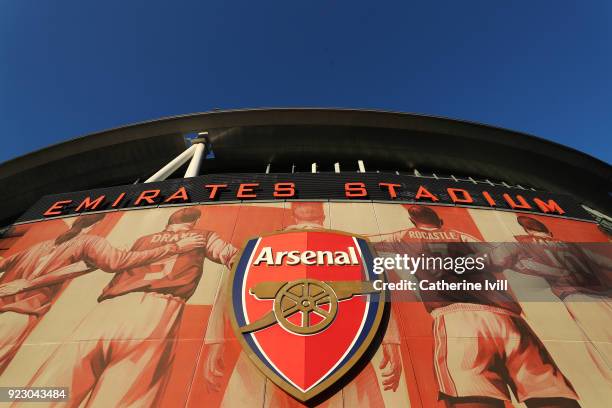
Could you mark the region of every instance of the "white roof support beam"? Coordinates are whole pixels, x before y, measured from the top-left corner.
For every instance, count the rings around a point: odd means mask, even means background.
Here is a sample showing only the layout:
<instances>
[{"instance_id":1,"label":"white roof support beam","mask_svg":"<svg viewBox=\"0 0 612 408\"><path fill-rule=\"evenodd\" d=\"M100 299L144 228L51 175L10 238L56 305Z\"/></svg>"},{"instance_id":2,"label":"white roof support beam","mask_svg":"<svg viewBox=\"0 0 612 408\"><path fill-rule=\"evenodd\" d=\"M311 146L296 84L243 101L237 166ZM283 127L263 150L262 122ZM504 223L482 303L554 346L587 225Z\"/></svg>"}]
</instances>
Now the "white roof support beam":
<instances>
[{"instance_id":1,"label":"white roof support beam","mask_svg":"<svg viewBox=\"0 0 612 408\"><path fill-rule=\"evenodd\" d=\"M146 180L144 183L148 183L160 181L163 181L189 160L193 157L197 145L192 145L182 153L163 167L158 171Z\"/></svg>"},{"instance_id":2,"label":"white roof support beam","mask_svg":"<svg viewBox=\"0 0 612 408\"><path fill-rule=\"evenodd\" d=\"M363 160L358 160L358 168L360 173L365 173L365 166Z\"/></svg>"},{"instance_id":3,"label":"white roof support beam","mask_svg":"<svg viewBox=\"0 0 612 408\"><path fill-rule=\"evenodd\" d=\"M606 215L583 204L582 203L582 207L588 212L595 217L601 219L605 220L610 223L612 223L612 218Z\"/></svg>"},{"instance_id":4,"label":"white roof support beam","mask_svg":"<svg viewBox=\"0 0 612 408\"><path fill-rule=\"evenodd\" d=\"M204 154L205 150L205 143L198 143L191 146L193 147L195 146L194 154L184 176L185 178L189 178L197 176L199 172Z\"/></svg>"}]
</instances>

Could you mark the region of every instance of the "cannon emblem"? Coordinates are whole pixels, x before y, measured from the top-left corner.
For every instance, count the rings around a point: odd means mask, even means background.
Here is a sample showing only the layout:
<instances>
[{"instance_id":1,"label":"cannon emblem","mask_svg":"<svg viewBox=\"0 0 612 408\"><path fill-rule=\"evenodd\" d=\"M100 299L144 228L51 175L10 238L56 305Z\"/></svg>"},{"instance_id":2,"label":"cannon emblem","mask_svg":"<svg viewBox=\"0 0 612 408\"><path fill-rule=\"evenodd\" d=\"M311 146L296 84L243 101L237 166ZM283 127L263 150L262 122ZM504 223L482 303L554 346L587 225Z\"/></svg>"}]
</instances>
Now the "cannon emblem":
<instances>
[{"instance_id":1,"label":"cannon emblem","mask_svg":"<svg viewBox=\"0 0 612 408\"><path fill-rule=\"evenodd\" d=\"M335 319L338 309L338 302L349 299L354 296L368 294L377 292L370 281L322 281L314 279L301 279L288 282L261 282L249 290L250 294L261 300L269 300L274 299L273 310L268 313L258 320L240 328L242 333L248 333L263 329L277 323L289 332L300 335L312 335L320 332L327 328ZM289 319L296 314L300 314L300 319Z\"/></svg>"}]
</instances>

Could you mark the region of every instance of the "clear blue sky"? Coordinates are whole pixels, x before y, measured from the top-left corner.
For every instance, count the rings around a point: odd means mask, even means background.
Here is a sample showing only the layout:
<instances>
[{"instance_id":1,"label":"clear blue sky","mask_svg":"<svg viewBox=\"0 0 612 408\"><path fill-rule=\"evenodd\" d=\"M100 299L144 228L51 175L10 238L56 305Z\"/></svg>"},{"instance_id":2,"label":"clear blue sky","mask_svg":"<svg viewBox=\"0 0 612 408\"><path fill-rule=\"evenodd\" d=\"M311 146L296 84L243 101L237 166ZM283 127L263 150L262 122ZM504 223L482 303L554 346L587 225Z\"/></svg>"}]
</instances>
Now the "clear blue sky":
<instances>
[{"instance_id":1,"label":"clear blue sky","mask_svg":"<svg viewBox=\"0 0 612 408\"><path fill-rule=\"evenodd\" d=\"M400 1L396 2L282 1L71 1L3 0L0 5L0 161L67 139L107 128L171 115L230 108L307 106L369 108L431 114L476 121L523 131L571 146L611 163L612 155L612 1Z\"/></svg>"}]
</instances>

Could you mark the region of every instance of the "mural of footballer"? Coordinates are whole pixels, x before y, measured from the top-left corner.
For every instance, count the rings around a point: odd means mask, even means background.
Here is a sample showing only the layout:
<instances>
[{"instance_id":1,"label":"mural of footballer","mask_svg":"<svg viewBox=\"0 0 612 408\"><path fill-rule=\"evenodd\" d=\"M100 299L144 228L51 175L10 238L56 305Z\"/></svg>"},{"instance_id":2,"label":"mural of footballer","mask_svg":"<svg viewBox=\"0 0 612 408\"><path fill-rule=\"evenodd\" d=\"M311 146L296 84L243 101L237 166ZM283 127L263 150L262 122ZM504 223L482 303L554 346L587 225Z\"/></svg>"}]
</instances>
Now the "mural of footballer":
<instances>
[{"instance_id":1,"label":"mural of footballer","mask_svg":"<svg viewBox=\"0 0 612 408\"><path fill-rule=\"evenodd\" d=\"M66 280L96 269L108 272L115 272L128 268L133 268L180 253L189 251L199 244L200 238L190 238L142 251L125 251L112 247L105 238L87 233L104 218L104 214L91 214L78 217L69 229L53 240L43 241L32 246L7 258L0 258L0 296L0 374L4 371L19 349L25 339L51 307L54 301L60 294Z\"/></svg>"},{"instance_id":2,"label":"mural of footballer","mask_svg":"<svg viewBox=\"0 0 612 408\"><path fill-rule=\"evenodd\" d=\"M441 399L452 407L504 407L504 401L510 400L508 386L512 389L517 398L529 407L578 407L577 396L570 383L562 374L536 335L521 316L522 309L509 293L502 291L422 291L420 294L426 308L433 318L434 356L434 366ZM412 256L444 256L462 254L467 255L474 254L476 238L463 232L444 227L444 222L433 208L422 205L414 205L407 208L408 215L414 227L387 234L369 237L382 252L403 253ZM416 270L416 278L420 280L444 277L448 281L467 279L476 283L496 279L490 269L497 265L490 265L489 270L459 275L452 272Z\"/></svg>"},{"instance_id":3,"label":"mural of footballer","mask_svg":"<svg viewBox=\"0 0 612 408\"><path fill-rule=\"evenodd\" d=\"M231 268L237 250L214 232L195 229L202 212L196 208L183 208L171 214L164 230L140 238L132 245L132 251L145 250L154 250L184 239L198 237L196 247L188 252L182 252L148 264L124 269L116 274L99 296L97 305L80 324L66 342L62 343L36 373L28 386L70 386L70 400L61 406L74 407L84 405L90 407L108 407L115 406L146 407L158 405L171 370L177 333L185 303L194 292L203 272L204 258Z\"/></svg>"},{"instance_id":4,"label":"mural of footballer","mask_svg":"<svg viewBox=\"0 0 612 408\"><path fill-rule=\"evenodd\" d=\"M558 240L544 223L531 216L519 215L517 221L525 231L527 235L518 235L514 237L519 243L516 255L520 258L515 271L545 278L554 294L561 300L585 338L589 354L605 378L612 382L612 349L609 345L612 341L612 302L610 298L611 293L612 259L591 251L584 245Z\"/></svg>"}]
</instances>

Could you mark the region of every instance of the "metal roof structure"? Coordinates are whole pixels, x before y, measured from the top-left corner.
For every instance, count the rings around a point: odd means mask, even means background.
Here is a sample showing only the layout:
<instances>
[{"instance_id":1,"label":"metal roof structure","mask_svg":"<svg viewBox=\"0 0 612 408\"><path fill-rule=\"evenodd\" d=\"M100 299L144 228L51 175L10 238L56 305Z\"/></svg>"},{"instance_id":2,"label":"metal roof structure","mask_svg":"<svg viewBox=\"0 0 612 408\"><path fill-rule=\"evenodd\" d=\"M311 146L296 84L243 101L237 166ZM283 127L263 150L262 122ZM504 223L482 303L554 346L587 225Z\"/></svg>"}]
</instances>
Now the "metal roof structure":
<instances>
[{"instance_id":1,"label":"metal roof structure","mask_svg":"<svg viewBox=\"0 0 612 408\"><path fill-rule=\"evenodd\" d=\"M342 171L357 171L357 159L366 162L368 171L391 171L408 172L415 169L501 180L512 184L533 186L540 189L572 195L585 204L605 212L610 212L610 192L612 188L612 167L608 164L571 148L526 134L475 123L422 115L366 110L300 108L217 111L165 118L95 133L51 146L0 164L0 186L5 198L0 205L0 226L11 222L43 195L133 183L145 180L187 148L186 134L207 131L207 153L214 152L214 158L202 162L201 173L263 173L268 165L272 172L310 171L312 163L318 163L317 171L334 171L334 163L342 163Z\"/></svg>"}]
</instances>

